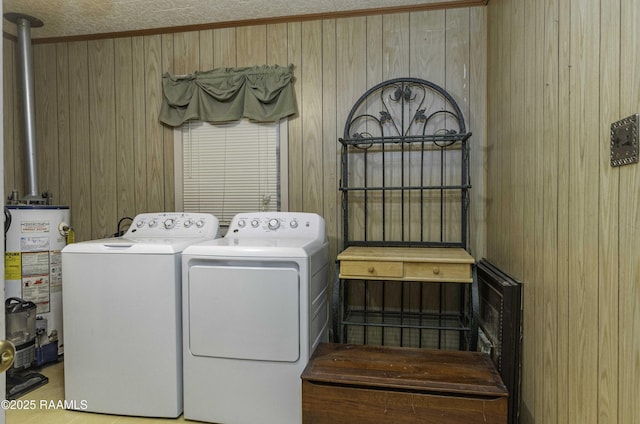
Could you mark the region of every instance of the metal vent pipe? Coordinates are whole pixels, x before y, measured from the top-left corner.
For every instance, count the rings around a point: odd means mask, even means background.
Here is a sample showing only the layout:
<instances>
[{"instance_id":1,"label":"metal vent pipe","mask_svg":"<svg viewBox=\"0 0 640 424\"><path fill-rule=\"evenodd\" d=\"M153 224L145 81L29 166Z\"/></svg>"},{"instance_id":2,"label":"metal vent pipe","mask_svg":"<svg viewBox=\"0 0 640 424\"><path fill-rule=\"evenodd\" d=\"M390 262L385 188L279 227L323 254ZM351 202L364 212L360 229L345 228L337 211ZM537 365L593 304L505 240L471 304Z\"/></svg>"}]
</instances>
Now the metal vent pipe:
<instances>
[{"instance_id":1,"label":"metal vent pipe","mask_svg":"<svg viewBox=\"0 0 640 424\"><path fill-rule=\"evenodd\" d=\"M26 186L27 193L23 199L26 203L38 203L44 201L38 189L35 119L34 94L33 69L31 41L31 28L40 27L44 25L42 21L34 17L18 13L6 13L3 17L17 25L18 53L20 69L20 87L22 91L23 99L24 124L25 140L25 154Z\"/></svg>"}]
</instances>

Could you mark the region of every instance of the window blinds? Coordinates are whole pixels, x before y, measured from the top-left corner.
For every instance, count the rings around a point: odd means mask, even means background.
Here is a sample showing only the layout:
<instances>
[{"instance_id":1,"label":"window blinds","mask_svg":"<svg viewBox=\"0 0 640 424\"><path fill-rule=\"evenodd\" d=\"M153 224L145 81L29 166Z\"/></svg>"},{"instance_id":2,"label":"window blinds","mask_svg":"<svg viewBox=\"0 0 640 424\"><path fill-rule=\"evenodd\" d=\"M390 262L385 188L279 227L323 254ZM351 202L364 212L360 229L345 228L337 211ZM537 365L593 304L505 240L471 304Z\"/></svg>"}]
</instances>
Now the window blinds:
<instances>
[{"instance_id":1,"label":"window blinds","mask_svg":"<svg viewBox=\"0 0 640 424\"><path fill-rule=\"evenodd\" d=\"M258 123L242 120L231 123L215 125L203 122L187 122L179 129L182 145L182 192L183 210L189 212L202 212L211 213L217 217L222 224L228 224L236 213L256 211L280 211L279 132L279 123Z\"/></svg>"}]
</instances>

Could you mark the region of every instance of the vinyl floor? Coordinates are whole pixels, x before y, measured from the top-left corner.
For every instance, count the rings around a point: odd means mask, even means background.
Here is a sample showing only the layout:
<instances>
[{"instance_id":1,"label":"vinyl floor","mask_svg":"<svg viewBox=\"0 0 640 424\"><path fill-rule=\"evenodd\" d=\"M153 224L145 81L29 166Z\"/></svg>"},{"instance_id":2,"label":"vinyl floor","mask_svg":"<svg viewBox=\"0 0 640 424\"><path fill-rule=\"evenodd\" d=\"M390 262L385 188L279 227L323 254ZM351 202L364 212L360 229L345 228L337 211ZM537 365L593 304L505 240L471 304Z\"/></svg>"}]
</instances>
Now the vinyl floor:
<instances>
[{"instance_id":1,"label":"vinyl floor","mask_svg":"<svg viewBox=\"0 0 640 424\"><path fill-rule=\"evenodd\" d=\"M194 423L193 421L185 421L182 416L176 419L167 419L132 417L102 414L65 410L59 402L64 400L64 382L63 363L59 362L37 371L49 378L48 383L20 397L17 401L22 401L23 408L10 408L6 410L6 424L161 424ZM21 402L16 402L13 406L18 406Z\"/></svg>"}]
</instances>

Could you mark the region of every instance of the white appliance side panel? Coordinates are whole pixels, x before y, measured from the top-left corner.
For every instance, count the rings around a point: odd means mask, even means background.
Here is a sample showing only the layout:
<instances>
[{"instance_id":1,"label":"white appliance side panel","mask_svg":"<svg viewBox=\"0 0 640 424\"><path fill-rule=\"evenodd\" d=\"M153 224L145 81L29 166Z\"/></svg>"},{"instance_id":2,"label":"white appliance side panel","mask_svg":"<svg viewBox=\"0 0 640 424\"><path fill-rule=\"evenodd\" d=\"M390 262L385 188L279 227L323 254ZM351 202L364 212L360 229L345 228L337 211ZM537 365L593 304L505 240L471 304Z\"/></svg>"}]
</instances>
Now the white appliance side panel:
<instances>
[{"instance_id":1,"label":"white appliance side panel","mask_svg":"<svg viewBox=\"0 0 640 424\"><path fill-rule=\"evenodd\" d=\"M181 263L179 255L104 255L63 253L63 272L65 280L64 306L65 350L64 366L65 378L65 400L86 401L88 411L124 415L167 417L177 417L182 411L181 293L180 289Z\"/></svg>"},{"instance_id":2,"label":"white appliance side panel","mask_svg":"<svg viewBox=\"0 0 640 424\"><path fill-rule=\"evenodd\" d=\"M309 354L312 354L319 343L328 341L329 306L328 297L328 266L326 265L311 277L310 281L309 318L309 336L308 340L309 346Z\"/></svg>"},{"instance_id":3,"label":"white appliance side panel","mask_svg":"<svg viewBox=\"0 0 640 424\"><path fill-rule=\"evenodd\" d=\"M299 316L299 273L296 267L248 267L209 265L193 265L188 272L188 293L189 347L191 354L197 356L267 361L296 362L300 355Z\"/></svg>"},{"instance_id":4,"label":"white appliance side panel","mask_svg":"<svg viewBox=\"0 0 640 424\"><path fill-rule=\"evenodd\" d=\"M238 360L197 357L186 355L185 360L184 376L185 380L184 405L184 419L189 421L193 420L213 423L236 424L302 424L302 383L300 377L308 363L306 359L293 363Z\"/></svg>"}]
</instances>

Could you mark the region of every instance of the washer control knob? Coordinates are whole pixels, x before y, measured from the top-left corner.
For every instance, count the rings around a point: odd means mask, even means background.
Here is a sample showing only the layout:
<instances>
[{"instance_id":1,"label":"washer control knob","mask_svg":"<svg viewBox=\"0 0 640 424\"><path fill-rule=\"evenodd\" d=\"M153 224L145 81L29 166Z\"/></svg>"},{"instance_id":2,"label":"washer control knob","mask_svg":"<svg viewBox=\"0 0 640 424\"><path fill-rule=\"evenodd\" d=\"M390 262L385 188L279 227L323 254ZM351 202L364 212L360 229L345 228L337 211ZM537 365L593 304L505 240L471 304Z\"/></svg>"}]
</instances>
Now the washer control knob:
<instances>
[{"instance_id":1,"label":"washer control knob","mask_svg":"<svg viewBox=\"0 0 640 424\"><path fill-rule=\"evenodd\" d=\"M137 222L136 225L139 228L143 227L145 225L145 221L143 220L141 220Z\"/></svg>"},{"instance_id":2,"label":"washer control knob","mask_svg":"<svg viewBox=\"0 0 640 424\"><path fill-rule=\"evenodd\" d=\"M153 220L150 220L148 225L149 225L150 228L152 228L156 226L157 224L157 220L155 219L151 219Z\"/></svg>"},{"instance_id":3,"label":"washer control knob","mask_svg":"<svg viewBox=\"0 0 640 424\"><path fill-rule=\"evenodd\" d=\"M175 224L175 219L171 218L167 218L163 223L165 229L170 229L174 228Z\"/></svg>"},{"instance_id":4,"label":"washer control knob","mask_svg":"<svg viewBox=\"0 0 640 424\"><path fill-rule=\"evenodd\" d=\"M242 220L239 220L237 224L239 228L244 228L246 225L246 221L244 219L240 219Z\"/></svg>"},{"instance_id":5,"label":"washer control knob","mask_svg":"<svg viewBox=\"0 0 640 424\"><path fill-rule=\"evenodd\" d=\"M196 227L198 228L202 228L205 224L205 223L204 219L198 219L200 220L196 221Z\"/></svg>"},{"instance_id":6,"label":"washer control knob","mask_svg":"<svg viewBox=\"0 0 640 424\"><path fill-rule=\"evenodd\" d=\"M185 228L190 228L194 223L193 219L189 218L190 219L185 220L184 224L183 224Z\"/></svg>"},{"instance_id":7,"label":"washer control knob","mask_svg":"<svg viewBox=\"0 0 640 424\"><path fill-rule=\"evenodd\" d=\"M295 219L290 222L290 228L296 228L298 227L298 223Z\"/></svg>"},{"instance_id":8,"label":"washer control knob","mask_svg":"<svg viewBox=\"0 0 640 424\"><path fill-rule=\"evenodd\" d=\"M258 227L260 223L258 219L253 219L251 222L251 224L253 228L257 228Z\"/></svg>"},{"instance_id":9,"label":"washer control knob","mask_svg":"<svg viewBox=\"0 0 640 424\"><path fill-rule=\"evenodd\" d=\"M268 221L268 228L271 230L275 230L279 228L280 226L280 222L278 219L274 218Z\"/></svg>"}]
</instances>

